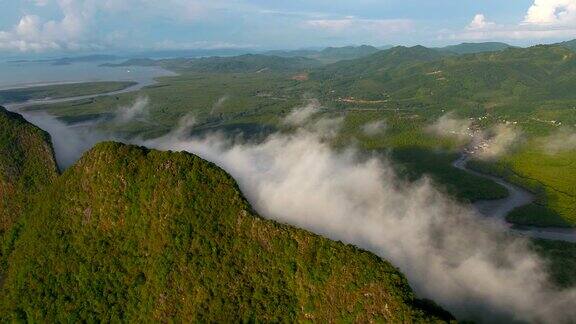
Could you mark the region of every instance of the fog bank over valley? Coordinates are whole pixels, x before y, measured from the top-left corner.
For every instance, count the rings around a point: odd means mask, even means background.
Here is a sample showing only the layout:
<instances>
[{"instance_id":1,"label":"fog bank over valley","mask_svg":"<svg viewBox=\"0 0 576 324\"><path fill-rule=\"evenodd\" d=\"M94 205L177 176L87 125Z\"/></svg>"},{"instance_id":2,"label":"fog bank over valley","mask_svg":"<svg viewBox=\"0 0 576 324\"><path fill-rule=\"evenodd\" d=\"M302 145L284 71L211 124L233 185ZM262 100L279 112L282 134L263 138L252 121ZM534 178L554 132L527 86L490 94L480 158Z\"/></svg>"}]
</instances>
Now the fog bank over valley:
<instances>
[{"instance_id":1,"label":"fog bank over valley","mask_svg":"<svg viewBox=\"0 0 576 324\"><path fill-rule=\"evenodd\" d=\"M427 177L411 184L399 178L385 157L360 154L354 147L336 151L328 143L335 136L343 119L314 119L318 102L291 111L284 123L288 127L300 127L291 132L275 133L260 143L236 142L219 132L198 137L189 135L195 124L194 115L188 115L168 134L156 139L128 139L100 130L99 125L102 121L71 127L48 115L26 114L26 118L52 134L59 163L66 168L98 141L118 140L161 150L186 151L218 164L238 181L242 190L258 212L265 217L306 229L333 239L356 245L389 260L405 273L419 295L437 301L460 318L485 321L502 320L516 320L538 322L567 322L576 320L576 290L557 291L549 282L544 263L529 249L527 240L510 236L498 223L479 217L470 207L458 203L437 189ZM139 97L132 106L119 109L112 121L126 123L145 116L147 100ZM462 131L466 125L446 119L439 121L454 132ZM383 131L386 124L382 121L365 127L367 133ZM496 128L493 137L508 137L509 133ZM438 131L444 127L430 126Z\"/></svg>"}]
</instances>

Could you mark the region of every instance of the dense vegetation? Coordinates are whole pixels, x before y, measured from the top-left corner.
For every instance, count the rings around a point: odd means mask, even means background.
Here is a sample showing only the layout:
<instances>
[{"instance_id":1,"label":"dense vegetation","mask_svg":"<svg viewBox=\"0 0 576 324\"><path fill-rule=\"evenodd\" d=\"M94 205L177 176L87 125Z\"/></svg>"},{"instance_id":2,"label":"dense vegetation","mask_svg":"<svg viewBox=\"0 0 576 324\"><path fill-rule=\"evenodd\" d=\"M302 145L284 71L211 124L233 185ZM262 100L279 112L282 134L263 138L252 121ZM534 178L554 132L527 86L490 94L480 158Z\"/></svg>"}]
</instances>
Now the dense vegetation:
<instances>
[{"instance_id":1,"label":"dense vegetation","mask_svg":"<svg viewBox=\"0 0 576 324\"><path fill-rule=\"evenodd\" d=\"M62 314L72 314L77 320L169 320L176 317L206 321L234 319L351 320L379 320L400 321L427 319L427 309L446 315L429 304L415 299L403 276L387 263L368 253L254 216L230 177L216 167L188 154L162 153L108 142L98 146L34 200L15 226L11 226L9 244L4 244L3 254L10 254L10 268L2 293L9 297L2 304L0 319L32 318L50 321L69 319ZM549 155L540 144L542 138L557 131L560 125L576 125L574 86L576 79L576 54L566 45L488 50L488 45L473 50L461 45L458 50L475 52L464 55L436 49L396 47L356 59L319 67L317 62L255 56L194 60L141 60L140 64L159 65L179 71L182 75L159 79L159 83L135 93L32 108L46 111L70 123L104 116L144 95L150 99L148 122L136 121L114 130L115 125L100 125L128 136L154 137L170 131L182 116L193 113L197 120L195 131L242 131L250 137L282 128L281 118L311 97L321 101L317 118L344 117L341 133L334 141L335 147L351 145L388 155L402 175L411 180L428 174L452 196L465 201L504 197L504 190L493 182L464 173L451 166L460 146L456 141L431 135L425 128L449 110L462 118L472 118L479 128L499 123L512 123L522 130L525 142L501 160L472 163L477 170L501 175L537 193L537 202L514 211L508 219L521 224L544 226L572 226L576 224L575 150ZM552 278L561 287L574 286L574 244L536 240L534 248L550 262ZM363 131L364 124L381 121L385 126L381 133L368 134ZM215 317L214 309L225 309L224 317ZM274 303L263 302L272 295ZM371 318L361 317L373 310Z\"/></svg>"},{"instance_id":2,"label":"dense vegetation","mask_svg":"<svg viewBox=\"0 0 576 324\"><path fill-rule=\"evenodd\" d=\"M370 55L380 51L380 49L373 46L363 45L361 46L329 47L318 51L314 50L305 50L283 51L270 51L265 54L284 57L304 57L317 60L326 64L333 63L343 60L349 60L356 59Z\"/></svg>"},{"instance_id":3,"label":"dense vegetation","mask_svg":"<svg viewBox=\"0 0 576 324\"><path fill-rule=\"evenodd\" d=\"M510 181L528 189L536 195L536 201L532 204L518 208L508 216L508 220L521 225L542 226L573 227L576 222L576 192L574 180L576 176L576 155L574 151L551 155L542 151L535 143L530 143L527 148L506 157L497 163L488 163L477 161L472 162L470 166L479 171L504 177Z\"/></svg>"},{"instance_id":4,"label":"dense vegetation","mask_svg":"<svg viewBox=\"0 0 576 324\"><path fill-rule=\"evenodd\" d=\"M191 154L154 151L116 143L101 143L57 179L53 160L30 159L22 164L32 163L36 170L53 171L48 174L37 173L27 174L29 181L42 181L43 190L34 190L21 217L10 230L9 243L3 245L4 274L0 278L0 321L55 322L84 321L199 321L204 322L227 321L363 321L410 322L451 320L451 315L429 301L417 299L402 274L393 266L370 253L304 231L263 219L254 214L232 178L218 167ZM7 132L3 126L0 130L3 142L19 144L12 134L28 139L29 128ZM11 119L1 125L9 127L28 127L34 132L41 132L16 115L5 114ZM51 157L49 146L42 142L26 144L44 145L41 152ZM1 156L17 157L19 152L9 151Z\"/></svg>"},{"instance_id":5,"label":"dense vegetation","mask_svg":"<svg viewBox=\"0 0 576 324\"><path fill-rule=\"evenodd\" d=\"M139 95L150 97L150 123L134 123L122 126L123 135L150 137L160 135L171 129L184 114L192 113L197 118L197 132L220 130L253 134L267 133L278 129L280 120L293 108L304 104L303 99L314 97L321 102L321 117L344 117L345 121L336 145L358 145L367 150L398 151L390 156L405 167L408 175L430 174L459 198L471 201L501 196L503 188L475 177L460 177L448 162L459 149L458 143L428 134L425 128L442 115L451 111L461 118L472 118L477 127L488 127L497 123L511 123L523 132L524 143L509 155L484 167L485 171L496 172L535 191L539 198L536 204L517 210L510 216L510 220L523 224L575 226L576 189L570 180L576 178L574 150L552 155L545 152L538 141L563 127L576 125L574 86L576 82L576 53L570 50L569 42L555 45L503 49L504 44L460 44L455 52L421 47L395 47L353 60L347 60L313 69L299 69L277 72L270 70L253 73L271 59L256 55L250 58L262 61L247 73L228 73L229 69L213 69L213 61L235 62L238 58L191 60L197 64L206 63L201 70L209 73L182 70L180 76L161 79L159 84L142 90L139 94L126 94L110 98L100 98L55 106L40 107L68 122L72 122L105 116L121 105L128 105ZM385 119L387 127L382 134L368 136L361 131L364 124ZM188 60L166 60L163 64L180 64ZM302 51L299 55L309 56L318 51ZM475 52L471 54L457 55L458 51ZM426 161L436 161L434 166Z\"/></svg>"},{"instance_id":6,"label":"dense vegetation","mask_svg":"<svg viewBox=\"0 0 576 324\"><path fill-rule=\"evenodd\" d=\"M0 104L19 102L24 102L29 100L50 98L53 99L68 97L83 96L122 90L136 84L133 82L91 82L87 83L79 83L55 85L3 90L0 90Z\"/></svg>"},{"instance_id":7,"label":"dense vegetation","mask_svg":"<svg viewBox=\"0 0 576 324\"><path fill-rule=\"evenodd\" d=\"M52 182L57 177L57 169L49 135L43 131L25 121L20 115L9 112L0 106L0 283L6 265L5 260L6 252L12 242L8 233L14 229L14 224L18 221L23 209L28 205L30 198Z\"/></svg>"},{"instance_id":8,"label":"dense vegetation","mask_svg":"<svg viewBox=\"0 0 576 324\"><path fill-rule=\"evenodd\" d=\"M560 288L571 288L576 287L576 244L561 241L539 240L534 240L533 243L534 251L540 255L547 264L550 272L550 277L555 285Z\"/></svg>"},{"instance_id":9,"label":"dense vegetation","mask_svg":"<svg viewBox=\"0 0 576 324\"><path fill-rule=\"evenodd\" d=\"M576 38L575 40L567 41L559 43L558 44L558 45L566 47L573 50L576 50Z\"/></svg>"},{"instance_id":10,"label":"dense vegetation","mask_svg":"<svg viewBox=\"0 0 576 324\"><path fill-rule=\"evenodd\" d=\"M557 226L576 225L576 189L572 179L576 179L576 171L573 167L576 157L574 150L558 154L548 154L538 140L559 130L559 126L576 125L574 86L576 82L576 53L563 46L536 46L527 49L511 48L497 52L455 56L451 55L441 56L432 50L421 47L409 48L397 48L354 61L341 62L324 68L311 75L323 85L323 96L341 107L342 97L347 105L360 105L399 110L411 110L420 115L436 118L446 111L455 111L462 117L475 118L481 127L501 122L516 124L522 131L527 140L519 150L492 165L490 169L528 187L539 194L538 204L516 211L509 219L522 224Z\"/></svg>"},{"instance_id":11,"label":"dense vegetation","mask_svg":"<svg viewBox=\"0 0 576 324\"><path fill-rule=\"evenodd\" d=\"M268 71L281 72L297 71L317 67L322 64L318 61L313 59L301 57L283 57L253 54L240 55L242 56L225 57L187 58L162 60L140 59L134 59L118 64L105 64L105 66L159 66L169 70L181 73L259 73Z\"/></svg>"},{"instance_id":12,"label":"dense vegetation","mask_svg":"<svg viewBox=\"0 0 576 324\"><path fill-rule=\"evenodd\" d=\"M465 43L443 47L438 49L438 50L451 53L460 55L463 54L471 54L487 52L496 52L504 50L513 47L505 43L497 42L485 42L483 43Z\"/></svg>"}]
</instances>

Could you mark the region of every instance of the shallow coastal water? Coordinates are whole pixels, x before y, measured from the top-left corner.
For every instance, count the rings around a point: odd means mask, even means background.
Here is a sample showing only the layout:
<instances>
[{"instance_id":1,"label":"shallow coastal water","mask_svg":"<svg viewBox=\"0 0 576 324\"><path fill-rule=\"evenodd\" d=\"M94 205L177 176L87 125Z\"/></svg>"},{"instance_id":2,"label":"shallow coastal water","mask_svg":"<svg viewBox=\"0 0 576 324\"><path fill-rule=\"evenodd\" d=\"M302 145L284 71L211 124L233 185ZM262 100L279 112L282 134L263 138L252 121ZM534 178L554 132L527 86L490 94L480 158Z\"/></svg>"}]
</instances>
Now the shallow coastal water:
<instances>
[{"instance_id":1,"label":"shallow coastal water","mask_svg":"<svg viewBox=\"0 0 576 324\"><path fill-rule=\"evenodd\" d=\"M111 62L91 62L75 63L67 65L54 65L49 62L0 62L0 90L53 84L85 82L106 81L132 81L137 82L142 86L151 85L156 77L176 75L174 73L158 67L101 67L100 65L104 63L118 63L113 61Z\"/></svg>"}]
</instances>

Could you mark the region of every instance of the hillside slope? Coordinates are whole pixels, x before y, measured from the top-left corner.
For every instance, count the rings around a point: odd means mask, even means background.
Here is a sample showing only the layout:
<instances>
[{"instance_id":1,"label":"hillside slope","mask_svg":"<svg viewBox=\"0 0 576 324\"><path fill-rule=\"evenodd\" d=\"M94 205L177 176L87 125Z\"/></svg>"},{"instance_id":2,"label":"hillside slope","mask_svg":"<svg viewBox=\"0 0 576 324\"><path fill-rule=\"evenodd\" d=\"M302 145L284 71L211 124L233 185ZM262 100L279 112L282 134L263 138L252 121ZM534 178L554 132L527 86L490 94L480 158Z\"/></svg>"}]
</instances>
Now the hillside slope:
<instances>
[{"instance_id":1,"label":"hillside slope","mask_svg":"<svg viewBox=\"0 0 576 324\"><path fill-rule=\"evenodd\" d=\"M338 62L327 66L315 73L317 77L328 79L333 78L348 78L359 79L377 73L383 73L389 70L394 69L405 68L425 62L438 60L446 55L438 51L421 46L407 47L399 46L386 50L377 52L374 54L358 59Z\"/></svg>"},{"instance_id":2,"label":"hillside slope","mask_svg":"<svg viewBox=\"0 0 576 324\"><path fill-rule=\"evenodd\" d=\"M457 45L453 45L440 48L438 50L452 53L460 55L463 54L472 54L488 52L496 52L504 50L513 47L510 45L505 43L497 42L483 42L481 43L462 43Z\"/></svg>"},{"instance_id":3,"label":"hillside slope","mask_svg":"<svg viewBox=\"0 0 576 324\"><path fill-rule=\"evenodd\" d=\"M329 47L322 50L302 50L284 51L280 50L265 52L266 55L285 57L302 57L319 60L324 63L333 63L344 60L356 59L370 55L380 51L377 47L365 45L359 46Z\"/></svg>"},{"instance_id":4,"label":"hillside slope","mask_svg":"<svg viewBox=\"0 0 576 324\"><path fill-rule=\"evenodd\" d=\"M169 70L181 73L251 73L271 71L274 72L294 72L314 68L322 64L318 61L310 58L300 57L286 57L272 56L257 54L248 54L239 56L227 57L182 58L158 60L144 59L134 59L118 64L105 64L101 66L115 67L128 66L159 66Z\"/></svg>"},{"instance_id":5,"label":"hillside slope","mask_svg":"<svg viewBox=\"0 0 576 324\"><path fill-rule=\"evenodd\" d=\"M26 204L28 195L33 194L52 182L57 176L57 168L51 144L50 135L26 121L22 116L8 111L0 106L0 239L10 228L19 215L21 210Z\"/></svg>"},{"instance_id":6,"label":"hillside slope","mask_svg":"<svg viewBox=\"0 0 576 324\"><path fill-rule=\"evenodd\" d=\"M573 40L567 41L566 41L558 43L555 45L563 46L568 48L572 50L576 50L576 39Z\"/></svg>"},{"instance_id":7,"label":"hillside slope","mask_svg":"<svg viewBox=\"0 0 576 324\"><path fill-rule=\"evenodd\" d=\"M353 96L361 98L381 98L384 93L394 99L416 99L421 101L446 104L446 102L471 103L472 107L490 100L498 105L500 102L509 104L514 101L528 103L553 99L575 99L572 89L576 76L576 55L567 48L559 46L536 46L529 48L511 48L498 52L483 53L457 56L443 55L438 51L422 47L404 48L396 48L361 59L332 64L312 76L323 82L340 96Z\"/></svg>"},{"instance_id":8,"label":"hillside slope","mask_svg":"<svg viewBox=\"0 0 576 324\"><path fill-rule=\"evenodd\" d=\"M104 143L96 146L37 198L33 209L26 218L14 250L9 259L10 265L1 294L6 297L0 301L0 322L21 319L44 321L173 321L301 321L309 319L322 322L379 320L389 322L434 321L433 315L450 316L428 302L417 300L403 275L390 264L368 252L255 216L232 178L216 166L190 154L153 151L137 147L114 143Z\"/></svg>"},{"instance_id":9,"label":"hillside slope","mask_svg":"<svg viewBox=\"0 0 576 324\"><path fill-rule=\"evenodd\" d=\"M50 136L45 132L30 124L19 115L8 111L0 106L0 286L7 267L7 257L13 246L15 236L19 229L15 225L21 218L23 209L28 206L30 198L35 195L43 188L49 185L57 176L57 168L51 144Z\"/></svg>"}]
</instances>

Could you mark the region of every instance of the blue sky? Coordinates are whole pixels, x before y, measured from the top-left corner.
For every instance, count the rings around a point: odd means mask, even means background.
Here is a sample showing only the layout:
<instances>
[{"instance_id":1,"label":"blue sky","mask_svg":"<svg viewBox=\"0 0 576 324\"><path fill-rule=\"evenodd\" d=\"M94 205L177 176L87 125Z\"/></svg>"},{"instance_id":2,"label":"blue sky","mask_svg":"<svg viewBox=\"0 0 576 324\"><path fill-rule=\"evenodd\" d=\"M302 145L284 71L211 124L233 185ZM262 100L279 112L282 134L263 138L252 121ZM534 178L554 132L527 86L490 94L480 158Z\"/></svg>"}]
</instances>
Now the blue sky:
<instances>
[{"instance_id":1,"label":"blue sky","mask_svg":"<svg viewBox=\"0 0 576 324\"><path fill-rule=\"evenodd\" d=\"M216 48L247 48L264 49L297 48L367 44L376 45L419 45L436 46L471 41L504 41L519 45L551 42L576 38L576 0L343 0L208 0L204 1L194 0L0 0L0 53L34 53L166 49Z\"/></svg>"}]
</instances>

